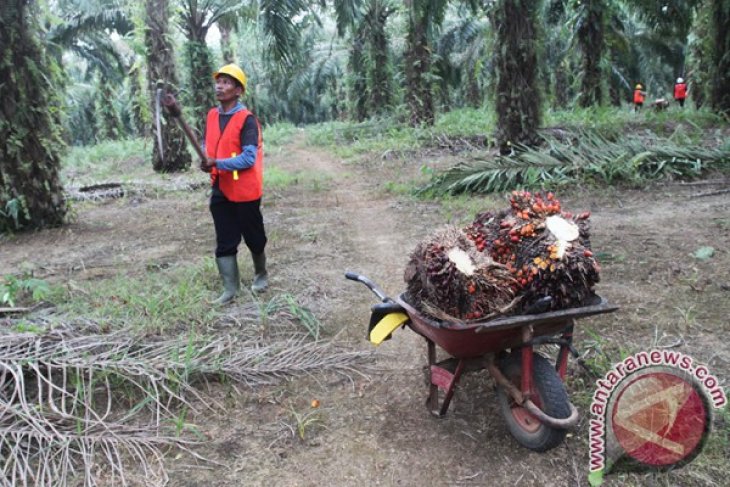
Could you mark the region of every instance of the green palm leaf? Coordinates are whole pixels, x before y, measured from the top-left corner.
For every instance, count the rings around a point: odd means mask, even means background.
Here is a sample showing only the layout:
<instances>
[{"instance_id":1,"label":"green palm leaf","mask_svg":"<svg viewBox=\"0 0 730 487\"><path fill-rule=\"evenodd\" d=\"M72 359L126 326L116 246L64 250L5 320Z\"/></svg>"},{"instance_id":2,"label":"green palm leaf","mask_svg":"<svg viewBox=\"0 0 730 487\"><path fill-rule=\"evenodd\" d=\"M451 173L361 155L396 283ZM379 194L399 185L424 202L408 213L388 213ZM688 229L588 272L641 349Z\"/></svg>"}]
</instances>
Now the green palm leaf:
<instances>
[{"instance_id":1,"label":"green palm leaf","mask_svg":"<svg viewBox=\"0 0 730 487\"><path fill-rule=\"evenodd\" d=\"M624 183L639 185L651 179L664 178L688 178L700 176L704 171L726 167L730 160L730 146L707 148L684 145L667 138L649 137L624 141L614 141L594 132L583 131L564 141L546 138L541 148L520 148L514 155L502 157L485 153L477 155L444 172L434 174L430 182L417 191L422 194L492 193L521 188L553 187L579 181L605 184Z\"/></svg>"}]
</instances>

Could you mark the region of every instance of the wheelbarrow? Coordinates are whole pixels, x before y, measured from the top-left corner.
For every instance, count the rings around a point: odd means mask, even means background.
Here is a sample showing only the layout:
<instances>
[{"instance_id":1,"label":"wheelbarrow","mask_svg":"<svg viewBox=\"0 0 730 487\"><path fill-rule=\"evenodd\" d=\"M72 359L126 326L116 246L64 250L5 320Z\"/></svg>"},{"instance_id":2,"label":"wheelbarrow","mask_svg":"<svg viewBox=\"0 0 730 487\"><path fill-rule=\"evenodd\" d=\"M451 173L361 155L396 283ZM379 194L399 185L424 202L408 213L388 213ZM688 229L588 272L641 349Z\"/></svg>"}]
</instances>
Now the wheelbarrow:
<instances>
[{"instance_id":1,"label":"wheelbarrow","mask_svg":"<svg viewBox=\"0 0 730 487\"><path fill-rule=\"evenodd\" d=\"M541 453L559 445L568 431L578 425L579 413L569 400L563 381L566 375L569 352L578 357L572 342L575 321L580 318L614 311L619 309L598 296L585 306L555 311L497 318L486 321L470 321L463 323L440 321L428 317L415 308L406 292L393 299L389 297L371 280L357 273L347 272L345 278L365 284L382 302L372 306L368 338L376 345L388 339L397 328L407 326L426 340L428 365L427 370L429 389L427 407L434 416L442 417L446 415L457 384L464 373L485 369L496 382L499 407L510 432L522 446ZM533 347L546 344L559 345L555 366L543 355L535 352ZM437 345L451 357L436 362L436 349Z\"/></svg>"}]
</instances>

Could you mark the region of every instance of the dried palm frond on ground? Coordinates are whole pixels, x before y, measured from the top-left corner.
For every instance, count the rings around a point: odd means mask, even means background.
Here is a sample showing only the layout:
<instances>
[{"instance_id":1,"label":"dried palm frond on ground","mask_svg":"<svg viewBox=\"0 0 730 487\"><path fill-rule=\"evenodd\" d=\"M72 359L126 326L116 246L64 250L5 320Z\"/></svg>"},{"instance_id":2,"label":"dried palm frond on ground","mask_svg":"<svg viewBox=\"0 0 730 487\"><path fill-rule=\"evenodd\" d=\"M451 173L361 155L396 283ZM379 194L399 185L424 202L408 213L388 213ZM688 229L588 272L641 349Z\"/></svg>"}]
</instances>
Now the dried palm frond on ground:
<instances>
[{"instance_id":1,"label":"dried palm frond on ground","mask_svg":"<svg viewBox=\"0 0 730 487\"><path fill-rule=\"evenodd\" d=\"M551 301L544 309L559 309L581 305L593 296L593 287L599 280L599 266L590 247L588 219L591 213L585 212L575 216L568 212L563 212L559 201L552 192L546 194L515 191L510 198L511 209L496 213L486 212L477 216L474 221L465 231L481 251L488 253L493 259L505 265L515 278L515 291L523 298L517 311L525 310L543 298L550 297Z\"/></svg>"},{"instance_id":2,"label":"dried palm frond on ground","mask_svg":"<svg viewBox=\"0 0 730 487\"><path fill-rule=\"evenodd\" d=\"M81 329L70 326L60 326L39 333L16 333L8 330L17 323L6 318L0 322L0 484L49 486L66 485L73 479L81 476L85 485L127 485L130 476L137 475L150 485L165 483L167 478L163 463L163 447L174 446L195 454L190 449L197 441L184 421L186 411L218 407L197 385L226 378L250 386L269 384L294 375L330 371L346 374L356 373L368 354L351 350L328 341L314 341L300 331L273 341L258 337L235 337L211 338L192 334L186 339L167 339L136 336L130 329L108 334L98 334L98 328Z\"/></svg>"},{"instance_id":3,"label":"dried palm frond on ground","mask_svg":"<svg viewBox=\"0 0 730 487\"><path fill-rule=\"evenodd\" d=\"M511 303L514 297L514 280L506 267L478 251L476 245L460 230L454 227L447 227L420 243L412 253L404 275L409 296L420 309L437 318L455 321L481 319L499 312Z\"/></svg>"},{"instance_id":4,"label":"dried palm frond on ground","mask_svg":"<svg viewBox=\"0 0 730 487\"><path fill-rule=\"evenodd\" d=\"M164 184L158 183L140 181L112 182L99 183L78 187L70 187L66 189L66 198L75 201L97 201L107 199L111 199L134 196L145 196L156 192L167 191L194 191L207 186L208 182L177 180L179 181L166 181Z\"/></svg>"}]
</instances>

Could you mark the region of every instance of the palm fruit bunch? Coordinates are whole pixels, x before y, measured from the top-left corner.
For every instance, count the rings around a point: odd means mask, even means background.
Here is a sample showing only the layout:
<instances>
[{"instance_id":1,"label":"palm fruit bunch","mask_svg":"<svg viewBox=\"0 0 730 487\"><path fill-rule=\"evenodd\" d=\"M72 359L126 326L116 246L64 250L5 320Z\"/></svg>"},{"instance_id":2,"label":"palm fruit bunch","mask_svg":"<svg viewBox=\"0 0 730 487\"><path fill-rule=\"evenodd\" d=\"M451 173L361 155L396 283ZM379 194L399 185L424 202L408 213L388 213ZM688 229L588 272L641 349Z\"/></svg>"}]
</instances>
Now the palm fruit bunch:
<instances>
[{"instance_id":1,"label":"palm fruit bunch","mask_svg":"<svg viewBox=\"0 0 730 487\"><path fill-rule=\"evenodd\" d=\"M419 310L436 318L448 321L481 320L497 314L512 303L517 287L515 278L505 265L494 261L487 253L480 252L474 242L461 230L452 225L436 232L418 245L412 253L404 275L410 300Z\"/></svg>"},{"instance_id":2,"label":"palm fruit bunch","mask_svg":"<svg viewBox=\"0 0 730 487\"><path fill-rule=\"evenodd\" d=\"M488 253L493 260L505 265L514 278L513 291L521 297L520 304L512 310L518 312L529 309L548 295L552 299L543 311L579 306L583 304L594 295L592 288L599 280L600 266L593 256L589 239L589 211L576 215L562 211L560 202L553 193L532 193L525 191L514 191L510 197L510 209L495 213L487 212L477 215L473 223L466 228L465 232L480 252Z\"/></svg>"}]
</instances>

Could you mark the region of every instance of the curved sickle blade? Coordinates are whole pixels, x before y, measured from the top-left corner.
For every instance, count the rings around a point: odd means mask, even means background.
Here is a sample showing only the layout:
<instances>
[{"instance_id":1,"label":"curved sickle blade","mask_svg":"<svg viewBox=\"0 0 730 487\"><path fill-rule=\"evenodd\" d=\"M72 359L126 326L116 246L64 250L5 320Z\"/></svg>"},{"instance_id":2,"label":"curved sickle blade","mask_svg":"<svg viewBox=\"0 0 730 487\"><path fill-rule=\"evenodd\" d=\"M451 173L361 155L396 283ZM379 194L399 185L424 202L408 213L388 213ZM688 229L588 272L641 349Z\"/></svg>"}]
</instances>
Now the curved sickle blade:
<instances>
[{"instance_id":1,"label":"curved sickle blade","mask_svg":"<svg viewBox=\"0 0 730 487\"><path fill-rule=\"evenodd\" d=\"M161 161L164 162L164 151L161 130L161 99L163 92L162 88L158 88L156 92L156 132L158 147L159 152Z\"/></svg>"}]
</instances>

